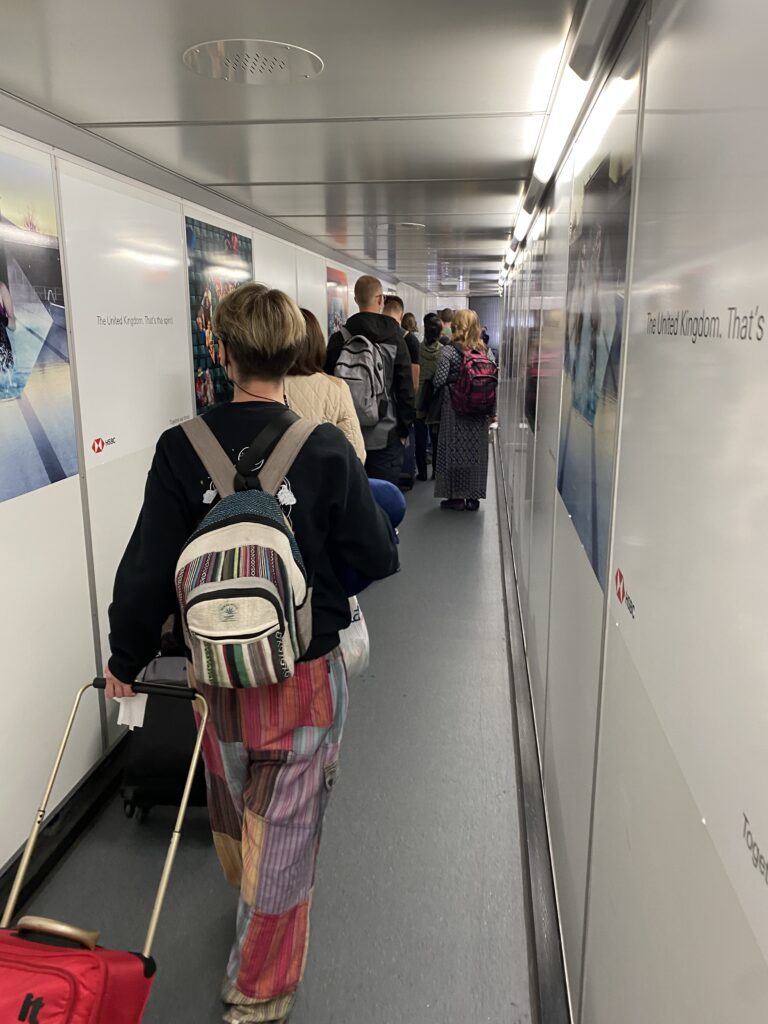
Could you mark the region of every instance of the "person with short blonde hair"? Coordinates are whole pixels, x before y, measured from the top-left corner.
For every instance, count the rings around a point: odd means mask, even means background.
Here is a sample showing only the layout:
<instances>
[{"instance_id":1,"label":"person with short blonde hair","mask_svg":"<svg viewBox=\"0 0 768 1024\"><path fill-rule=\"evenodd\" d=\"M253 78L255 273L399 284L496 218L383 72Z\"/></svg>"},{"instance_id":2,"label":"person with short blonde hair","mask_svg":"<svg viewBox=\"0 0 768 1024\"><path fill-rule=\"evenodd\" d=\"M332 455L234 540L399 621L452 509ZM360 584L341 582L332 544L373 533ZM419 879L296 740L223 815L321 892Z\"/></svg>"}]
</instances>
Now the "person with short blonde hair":
<instances>
[{"instance_id":1,"label":"person with short blonde hair","mask_svg":"<svg viewBox=\"0 0 768 1024\"><path fill-rule=\"evenodd\" d=\"M444 346L440 354L433 380L433 391L442 393L435 479L435 496L442 499L441 507L445 509L476 511L480 508L480 500L486 498L488 462L488 416L468 416L457 413L453 405L451 391L458 379L466 353L488 353L488 358L493 359L481 338L479 318L476 312L468 308L455 311L452 321L452 342Z\"/></svg>"},{"instance_id":2,"label":"person with short blonde hair","mask_svg":"<svg viewBox=\"0 0 768 1024\"><path fill-rule=\"evenodd\" d=\"M370 478L383 479L398 485L403 464L404 450L415 415L414 390L409 350L399 326L399 318L383 315L385 296L381 282L373 276L364 275L355 283L355 298L360 312L350 317L342 329L334 333L329 340L325 367L326 373L341 377L346 373L345 364L356 357L347 352L345 360L339 361L345 346L356 338L364 338L373 346L383 365L386 391L381 400L378 422L371 424L369 420L362 428L366 451L366 470ZM370 353L370 345L363 347ZM358 350L363 344L357 341Z\"/></svg>"},{"instance_id":3,"label":"person with short blonde hair","mask_svg":"<svg viewBox=\"0 0 768 1024\"><path fill-rule=\"evenodd\" d=\"M196 680L193 666L188 667L188 680L204 694L212 711L203 747L207 771L209 811L215 847L227 880L240 889L236 935L222 987L225 1023L286 1022L304 971L309 933L309 915L323 815L336 770L348 699L345 663L339 647L339 632L350 625L350 605L336 569L349 566L366 579L381 579L398 571L397 545L388 515L375 503L365 471L349 443L335 426L324 423L314 428L276 493L292 546L295 541L311 589L312 639L288 681L246 689L217 688ZM161 435L150 470L139 520L117 572L109 615L111 656L105 672L109 697L132 697L132 682L158 652L164 622L176 609L175 570L180 553L218 499L216 488L181 425ZM221 364L234 389L234 399L205 412L204 421L231 462L238 489L259 488L258 472L296 417L284 404L284 376L303 344L306 328L299 308L284 292L246 283L222 299L215 314ZM249 580L254 548L246 533L234 576Z\"/></svg>"},{"instance_id":4,"label":"person with short blonde hair","mask_svg":"<svg viewBox=\"0 0 768 1024\"><path fill-rule=\"evenodd\" d=\"M306 325L298 305L283 292L256 284L240 286L228 294L218 303L213 315L213 328L244 379L256 376L266 379L281 380L294 362L306 335Z\"/></svg>"}]
</instances>

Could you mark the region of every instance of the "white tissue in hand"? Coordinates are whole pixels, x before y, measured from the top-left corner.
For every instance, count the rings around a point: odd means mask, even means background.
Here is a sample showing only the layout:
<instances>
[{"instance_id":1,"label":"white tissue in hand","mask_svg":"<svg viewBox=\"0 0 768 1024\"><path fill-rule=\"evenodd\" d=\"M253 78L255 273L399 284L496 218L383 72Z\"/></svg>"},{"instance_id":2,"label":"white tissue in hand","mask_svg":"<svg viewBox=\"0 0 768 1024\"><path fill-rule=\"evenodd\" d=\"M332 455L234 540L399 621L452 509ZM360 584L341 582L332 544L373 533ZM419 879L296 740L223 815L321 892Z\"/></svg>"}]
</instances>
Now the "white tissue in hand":
<instances>
[{"instance_id":1,"label":"white tissue in hand","mask_svg":"<svg viewBox=\"0 0 768 1024\"><path fill-rule=\"evenodd\" d=\"M132 697L117 698L119 706L118 721L118 725L126 725L132 730L137 727L142 727L146 708L147 694L138 694Z\"/></svg>"}]
</instances>

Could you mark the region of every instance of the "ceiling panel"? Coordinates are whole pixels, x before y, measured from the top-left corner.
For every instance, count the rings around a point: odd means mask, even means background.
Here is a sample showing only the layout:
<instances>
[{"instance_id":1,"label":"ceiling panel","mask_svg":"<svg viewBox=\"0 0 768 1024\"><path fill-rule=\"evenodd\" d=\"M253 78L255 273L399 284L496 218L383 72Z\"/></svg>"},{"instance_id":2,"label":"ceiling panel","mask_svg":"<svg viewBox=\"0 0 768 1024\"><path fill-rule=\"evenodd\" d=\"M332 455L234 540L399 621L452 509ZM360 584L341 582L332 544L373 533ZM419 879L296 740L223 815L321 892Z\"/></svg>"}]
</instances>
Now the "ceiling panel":
<instances>
[{"instance_id":1,"label":"ceiling panel","mask_svg":"<svg viewBox=\"0 0 768 1024\"><path fill-rule=\"evenodd\" d=\"M354 237L358 235L367 218L362 215L348 215L342 218L329 218L320 214L300 217L286 217L280 218L282 222L300 231L304 231L314 235L322 235L332 244L345 242L348 236ZM510 224L507 215L502 213L488 214L477 214L470 212L451 212L425 215L421 219L425 224L427 229L445 233L450 233L456 230L460 232L465 227L469 229L487 228L492 231L501 230L506 232L504 238L508 237ZM382 218L375 218L376 223L387 222ZM518 191L518 203L520 195Z\"/></svg>"},{"instance_id":2,"label":"ceiling panel","mask_svg":"<svg viewBox=\"0 0 768 1024\"><path fill-rule=\"evenodd\" d=\"M271 124L140 126L101 128L97 132L125 147L160 162L203 184L341 181L348 182L411 179L475 179L525 177L530 169L530 159L543 121L539 114L483 118L436 118L371 121Z\"/></svg>"},{"instance_id":3,"label":"ceiling panel","mask_svg":"<svg viewBox=\"0 0 768 1024\"><path fill-rule=\"evenodd\" d=\"M391 0L384 6L371 0L229 0L218 4L194 0L5 0L0 35L0 87L300 232L391 275L424 287L446 290L476 282L485 289L501 257L531 164L564 41L578 0L484 0L480 3ZM279 40L311 49L323 58L326 67L316 79L285 85L244 86L202 78L183 66L182 53L195 43L222 38ZM423 223L424 229L402 228L403 220Z\"/></svg>"},{"instance_id":4,"label":"ceiling panel","mask_svg":"<svg viewBox=\"0 0 768 1024\"><path fill-rule=\"evenodd\" d=\"M360 185L327 184L317 185L219 186L216 191L278 219L323 215L327 217L360 216L418 222L425 217L444 214L496 215L510 220L518 206L521 181L503 182L441 182L421 183L403 182L390 184Z\"/></svg>"},{"instance_id":5,"label":"ceiling panel","mask_svg":"<svg viewBox=\"0 0 768 1024\"><path fill-rule=\"evenodd\" d=\"M542 57L561 41L573 12L574 0L489 0L470 5L462 0L414 4L408 0L388 0L386 6L372 0L293 0L288 4L269 0L232 0L214 5L206 0L99 0L5 0L0 38L0 84L76 122L272 118L475 112L543 111L551 82L542 82ZM322 56L326 69L317 79L286 86L245 86L205 80L182 65L182 52L199 42L227 38L275 39L307 48Z\"/></svg>"}]
</instances>

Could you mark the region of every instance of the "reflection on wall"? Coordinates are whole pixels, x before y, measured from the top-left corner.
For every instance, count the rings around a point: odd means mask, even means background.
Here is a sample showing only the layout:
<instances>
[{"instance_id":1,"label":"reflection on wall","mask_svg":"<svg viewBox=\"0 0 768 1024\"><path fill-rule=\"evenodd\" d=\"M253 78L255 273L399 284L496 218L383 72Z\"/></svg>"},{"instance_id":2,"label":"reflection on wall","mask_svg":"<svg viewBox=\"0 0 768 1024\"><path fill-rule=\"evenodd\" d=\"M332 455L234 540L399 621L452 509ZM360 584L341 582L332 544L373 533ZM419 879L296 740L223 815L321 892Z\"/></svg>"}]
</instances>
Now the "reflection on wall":
<instances>
[{"instance_id":1,"label":"reflection on wall","mask_svg":"<svg viewBox=\"0 0 768 1024\"><path fill-rule=\"evenodd\" d=\"M610 153L603 154L592 171L575 179L573 199L564 365L563 412L559 457L558 488L601 586L605 587L606 564L625 288L632 179L631 158Z\"/></svg>"},{"instance_id":2,"label":"reflection on wall","mask_svg":"<svg viewBox=\"0 0 768 1024\"><path fill-rule=\"evenodd\" d=\"M496 296L469 296L469 307L477 313L482 327L488 334L488 343L498 358L501 328L501 300Z\"/></svg>"},{"instance_id":3,"label":"reflection on wall","mask_svg":"<svg viewBox=\"0 0 768 1024\"><path fill-rule=\"evenodd\" d=\"M533 250L530 271L530 289L528 313L528 340L526 358L526 374L524 412L531 430L535 433L537 420L536 414L540 365L540 348L542 275L544 254L544 241L537 241Z\"/></svg>"},{"instance_id":4,"label":"reflection on wall","mask_svg":"<svg viewBox=\"0 0 768 1024\"><path fill-rule=\"evenodd\" d=\"M198 413L227 400L230 388L225 373L218 363L218 340L213 331L212 322L213 312L222 297L253 276L252 251L252 238L187 217L186 224L195 392Z\"/></svg>"},{"instance_id":5,"label":"reflection on wall","mask_svg":"<svg viewBox=\"0 0 768 1024\"><path fill-rule=\"evenodd\" d=\"M327 282L328 339L346 323L348 312L348 276L346 272L329 266L326 268Z\"/></svg>"},{"instance_id":6,"label":"reflection on wall","mask_svg":"<svg viewBox=\"0 0 768 1024\"><path fill-rule=\"evenodd\" d=\"M0 362L0 502L76 474L78 469L66 321L50 158L4 141L0 148Z\"/></svg>"}]
</instances>

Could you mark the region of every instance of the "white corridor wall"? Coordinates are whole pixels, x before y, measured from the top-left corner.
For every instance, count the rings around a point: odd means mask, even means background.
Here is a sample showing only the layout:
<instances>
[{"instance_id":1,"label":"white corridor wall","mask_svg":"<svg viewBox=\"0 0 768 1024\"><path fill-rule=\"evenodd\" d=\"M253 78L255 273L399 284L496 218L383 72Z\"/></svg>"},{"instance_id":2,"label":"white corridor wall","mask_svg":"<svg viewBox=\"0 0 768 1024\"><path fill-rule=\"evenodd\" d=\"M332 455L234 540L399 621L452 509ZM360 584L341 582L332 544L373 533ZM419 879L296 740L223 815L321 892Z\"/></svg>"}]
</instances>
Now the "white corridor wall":
<instances>
[{"instance_id":1,"label":"white corridor wall","mask_svg":"<svg viewBox=\"0 0 768 1024\"><path fill-rule=\"evenodd\" d=\"M189 318L181 204L158 193L73 162L58 161L66 257L72 302L71 323L76 345L80 402L102 661L108 657L108 611L116 569L137 519L157 437L167 428L193 415Z\"/></svg>"},{"instance_id":2,"label":"white corridor wall","mask_svg":"<svg viewBox=\"0 0 768 1024\"><path fill-rule=\"evenodd\" d=\"M720 1024L768 1016L768 816L761 783L768 765L765 627L761 596L768 497L764 426L768 299L762 255L768 243L766 144L755 106L768 90L768 71L760 49L768 27L768 12L745 0L658 0L644 9L573 148L548 203L529 559L525 526L528 504L523 372L531 328L531 247L520 258L503 300L514 330L504 330L500 448L516 563L571 1006L577 1024ZM693 53L706 74L690 74ZM619 251L622 230L630 242L625 258Z\"/></svg>"}]
</instances>

